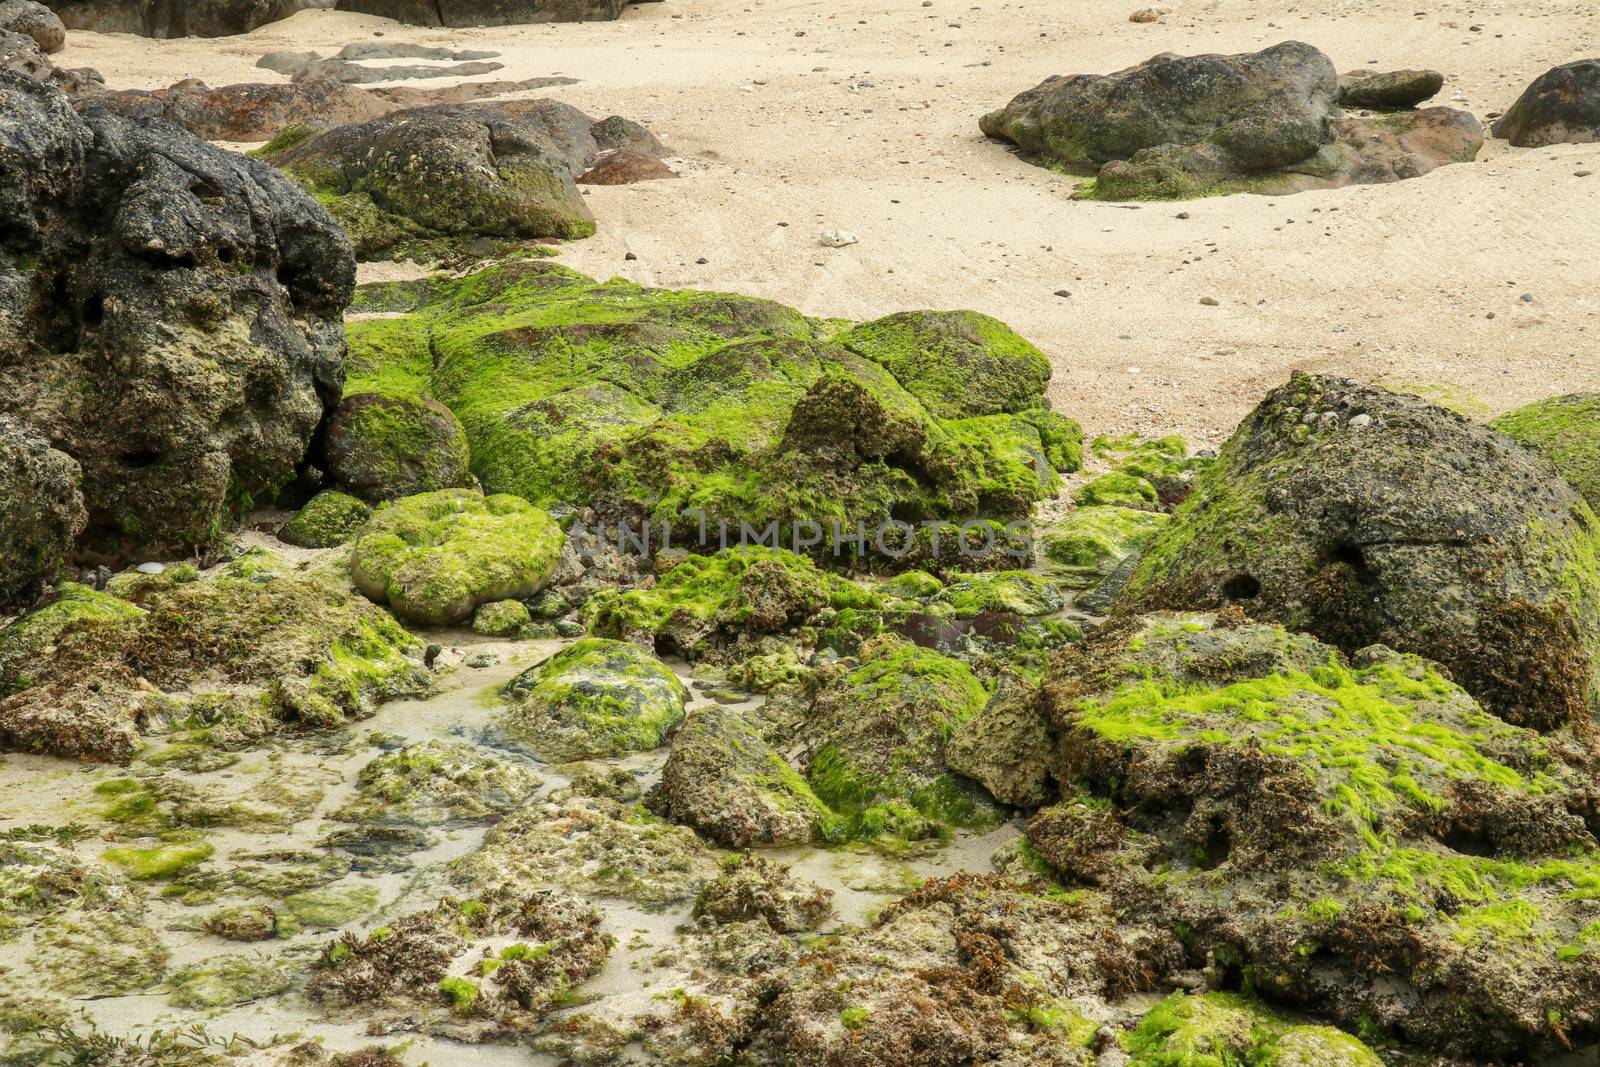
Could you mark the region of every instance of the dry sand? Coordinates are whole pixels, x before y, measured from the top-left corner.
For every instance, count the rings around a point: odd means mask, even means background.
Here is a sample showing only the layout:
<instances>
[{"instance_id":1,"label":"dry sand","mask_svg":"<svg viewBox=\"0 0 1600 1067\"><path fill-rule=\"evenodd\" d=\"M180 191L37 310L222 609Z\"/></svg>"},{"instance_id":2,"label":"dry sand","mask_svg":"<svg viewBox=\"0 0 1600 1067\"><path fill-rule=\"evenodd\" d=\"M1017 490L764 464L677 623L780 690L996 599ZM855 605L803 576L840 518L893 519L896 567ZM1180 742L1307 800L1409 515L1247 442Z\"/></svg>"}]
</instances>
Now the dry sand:
<instances>
[{"instance_id":1,"label":"dry sand","mask_svg":"<svg viewBox=\"0 0 1600 1067\"><path fill-rule=\"evenodd\" d=\"M1589 0L1494 2L1367 0L1284 7L1243 0L1176 0L1162 23L1130 24L1138 0L1038 0L1030 3L894 0L669 0L634 7L617 23L438 31L332 11L309 11L241 38L163 42L74 32L59 64L97 66L113 87L154 87L192 76L214 85L279 78L252 65L269 49L335 49L382 31L386 39L499 50L508 68L488 78L565 74L581 83L544 91L599 116L616 113L647 121L689 165L682 180L589 190L601 232L562 251L562 261L588 273L664 286L726 289L783 300L810 314L863 319L910 307L970 307L1004 319L1047 351L1056 366L1053 400L1092 430L1179 431L1214 442L1293 368L1428 385L1485 414L1600 381L1600 144L1521 151L1491 140L1478 161L1401 184L1271 198L1236 196L1182 204L1104 205L1069 201L1073 180L1027 164L977 132L976 118L1052 73L1107 72L1163 52L1246 51L1293 37L1321 47L1342 68L1434 67L1448 76L1439 102L1485 115L1505 109L1537 74L1600 48L1600 6ZM818 246L823 226L855 231L861 242L841 250Z\"/></svg>"}]
</instances>

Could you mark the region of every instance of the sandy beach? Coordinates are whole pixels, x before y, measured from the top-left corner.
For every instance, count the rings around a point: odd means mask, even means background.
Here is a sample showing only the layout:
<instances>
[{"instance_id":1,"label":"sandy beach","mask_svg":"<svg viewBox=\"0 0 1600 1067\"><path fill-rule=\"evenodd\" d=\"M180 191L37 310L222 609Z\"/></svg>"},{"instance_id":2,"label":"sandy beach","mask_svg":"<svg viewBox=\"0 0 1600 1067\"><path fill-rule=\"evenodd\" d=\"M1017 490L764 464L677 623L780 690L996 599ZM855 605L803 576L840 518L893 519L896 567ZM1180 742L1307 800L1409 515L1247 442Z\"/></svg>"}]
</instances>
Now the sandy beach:
<instances>
[{"instance_id":1,"label":"sandy beach","mask_svg":"<svg viewBox=\"0 0 1600 1067\"><path fill-rule=\"evenodd\" d=\"M1580 57L1600 33L1600 7L1574 0L1523 3L1341 2L1314 8L1266 7L1243 0L1176 3L1160 23L1130 23L1133 0L977 4L914 0L669 0L632 7L619 22L439 31L334 11L307 11L239 38L158 41L74 31L59 65L98 67L113 88L156 87L190 76L214 85L281 78L253 65L268 50L335 50L372 37L501 51L499 79L565 74L579 83L544 91L599 116L617 112L646 122L682 161L682 180L587 190L600 233L562 248L562 261L589 274L661 286L724 289L779 299L813 315L863 319L910 307L973 308L1006 320L1051 356L1055 405L1094 431L1178 432L1216 443L1266 391L1296 369L1317 369L1414 386L1472 412L1491 414L1545 395L1595 387L1600 378L1600 144L1521 150L1491 139L1475 164L1447 167L1417 181L1281 197L1233 196L1180 204L1119 205L1070 201L1075 180L1028 164L977 131L977 118L1052 73L1109 72L1162 52L1243 51L1294 38L1324 49L1341 69L1431 67L1447 74L1438 102L1489 118L1548 67ZM817 242L824 226L855 232L860 243L835 250Z\"/></svg>"}]
</instances>

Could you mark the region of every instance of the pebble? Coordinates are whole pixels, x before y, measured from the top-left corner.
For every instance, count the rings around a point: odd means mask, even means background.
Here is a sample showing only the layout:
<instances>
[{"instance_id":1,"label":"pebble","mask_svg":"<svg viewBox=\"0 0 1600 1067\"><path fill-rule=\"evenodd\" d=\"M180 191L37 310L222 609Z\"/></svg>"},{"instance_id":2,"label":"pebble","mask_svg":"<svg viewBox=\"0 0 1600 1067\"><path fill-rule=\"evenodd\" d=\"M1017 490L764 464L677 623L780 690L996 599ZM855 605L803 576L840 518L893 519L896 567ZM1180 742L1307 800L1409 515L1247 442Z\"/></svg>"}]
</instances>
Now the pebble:
<instances>
[{"instance_id":1,"label":"pebble","mask_svg":"<svg viewBox=\"0 0 1600 1067\"><path fill-rule=\"evenodd\" d=\"M709 263L709 260L705 257L701 257L696 260L696 265L705 265Z\"/></svg>"},{"instance_id":2,"label":"pebble","mask_svg":"<svg viewBox=\"0 0 1600 1067\"><path fill-rule=\"evenodd\" d=\"M1055 291L1054 295L1058 297L1066 298L1072 295L1070 291L1065 289L1062 289Z\"/></svg>"},{"instance_id":3,"label":"pebble","mask_svg":"<svg viewBox=\"0 0 1600 1067\"><path fill-rule=\"evenodd\" d=\"M1535 300L1531 293L1522 293L1519 299L1524 303L1531 303Z\"/></svg>"},{"instance_id":4,"label":"pebble","mask_svg":"<svg viewBox=\"0 0 1600 1067\"><path fill-rule=\"evenodd\" d=\"M1200 299L1199 303L1204 306L1214 307L1219 306L1220 302L1214 297L1207 296Z\"/></svg>"},{"instance_id":5,"label":"pebble","mask_svg":"<svg viewBox=\"0 0 1600 1067\"><path fill-rule=\"evenodd\" d=\"M636 261L638 258L636 254L632 252L627 252L624 257L625 261Z\"/></svg>"},{"instance_id":6,"label":"pebble","mask_svg":"<svg viewBox=\"0 0 1600 1067\"><path fill-rule=\"evenodd\" d=\"M1593 172L1589 170L1581 170L1574 172L1574 176L1581 178L1591 176Z\"/></svg>"},{"instance_id":7,"label":"pebble","mask_svg":"<svg viewBox=\"0 0 1600 1067\"><path fill-rule=\"evenodd\" d=\"M1371 415L1365 413L1361 413L1352 417L1349 422L1349 428L1358 430L1362 429L1369 425L1372 421Z\"/></svg>"},{"instance_id":8,"label":"pebble","mask_svg":"<svg viewBox=\"0 0 1600 1067\"><path fill-rule=\"evenodd\" d=\"M163 573L166 568L164 563L156 562L147 562L139 564L135 568L137 573L153 575L157 575Z\"/></svg>"},{"instance_id":9,"label":"pebble","mask_svg":"<svg viewBox=\"0 0 1600 1067\"><path fill-rule=\"evenodd\" d=\"M859 242L859 237L855 234L848 231L829 228L825 228L820 233L819 240L822 245L835 248L848 246Z\"/></svg>"}]
</instances>

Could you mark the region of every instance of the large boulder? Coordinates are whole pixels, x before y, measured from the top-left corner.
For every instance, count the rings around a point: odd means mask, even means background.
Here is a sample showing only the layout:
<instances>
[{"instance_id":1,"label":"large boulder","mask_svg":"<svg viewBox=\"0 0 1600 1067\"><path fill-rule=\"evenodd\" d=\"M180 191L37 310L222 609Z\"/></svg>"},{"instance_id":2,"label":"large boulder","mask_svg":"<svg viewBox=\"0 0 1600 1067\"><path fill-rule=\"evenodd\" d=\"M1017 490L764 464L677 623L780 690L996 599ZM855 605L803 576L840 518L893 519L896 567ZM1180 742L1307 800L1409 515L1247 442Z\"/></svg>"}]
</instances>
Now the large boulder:
<instances>
[{"instance_id":1,"label":"large boulder","mask_svg":"<svg viewBox=\"0 0 1600 1067\"><path fill-rule=\"evenodd\" d=\"M1600 393L1590 392L1556 397L1538 401L1500 416L1490 423L1493 428L1517 440L1546 458L1593 508L1600 509Z\"/></svg>"},{"instance_id":2,"label":"large boulder","mask_svg":"<svg viewBox=\"0 0 1600 1067\"><path fill-rule=\"evenodd\" d=\"M51 54L60 51L65 45L65 28L60 18L46 6L33 0L0 0L0 29L24 35L32 39L42 53Z\"/></svg>"},{"instance_id":3,"label":"large boulder","mask_svg":"<svg viewBox=\"0 0 1600 1067\"><path fill-rule=\"evenodd\" d=\"M1590 721L1600 623L1600 578L1596 571L1600 519L1543 459L1498 433L1416 397L1327 377L1300 375L1270 394L1239 427L1165 531L1152 543L1118 602L1121 609L1240 607L1250 615L1316 635L1350 653L1377 642L1435 659L1492 711L1511 722L1543 728Z\"/></svg>"},{"instance_id":4,"label":"large boulder","mask_svg":"<svg viewBox=\"0 0 1600 1067\"><path fill-rule=\"evenodd\" d=\"M626 8L629 0L338 0L337 9L391 18L410 25L456 27L515 25L536 23L616 20Z\"/></svg>"},{"instance_id":5,"label":"large boulder","mask_svg":"<svg viewBox=\"0 0 1600 1067\"><path fill-rule=\"evenodd\" d=\"M76 538L88 521L79 485L80 472L76 462L13 417L0 415L0 605L30 596L55 579Z\"/></svg>"},{"instance_id":6,"label":"large boulder","mask_svg":"<svg viewBox=\"0 0 1600 1067\"><path fill-rule=\"evenodd\" d=\"M59 92L19 75L0 71L0 215L10 236L0 260L0 412L14 415L79 462L89 521L87 547L119 553L135 545L173 552L214 543L233 515L274 492L295 473L326 411L338 401L343 379L343 312L352 292L355 266L348 242L324 210L271 167L213 147L167 125L143 123L89 110L80 117Z\"/></svg>"},{"instance_id":7,"label":"large boulder","mask_svg":"<svg viewBox=\"0 0 1600 1067\"><path fill-rule=\"evenodd\" d=\"M324 435L325 471L344 489L367 500L379 501L450 488L471 488L475 483L469 469L469 451L466 436L452 413L436 401L422 397L388 397L374 392L348 395L331 416Z\"/></svg>"},{"instance_id":8,"label":"large boulder","mask_svg":"<svg viewBox=\"0 0 1600 1067\"><path fill-rule=\"evenodd\" d=\"M986 135L1013 142L1025 153L1050 165L1097 177L1081 195L1110 199L1195 196L1237 191L1275 193L1413 178L1445 163L1471 160L1481 146L1482 132L1474 118L1448 109L1435 109L1392 129L1392 120L1366 120L1339 112L1339 77L1327 56L1309 45L1290 40L1257 53L1184 57L1165 53L1133 68L1102 76L1053 77L980 120Z\"/></svg>"},{"instance_id":9,"label":"large boulder","mask_svg":"<svg viewBox=\"0 0 1600 1067\"><path fill-rule=\"evenodd\" d=\"M387 603L398 616L426 625L441 626L466 621L480 603L529 597L543 588L554 570L565 538L549 514L509 494L486 496L474 490L454 489L421 494L394 502L378 510L356 537L349 567L357 588L378 603Z\"/></svg>"},{"instance_id":10,"label":"large boulder","mask_svg":"<svg viewBox=\"0 0 1600 1067\"><path fill-rule=\"evenodd\" d=\"M280 20L309 5L305 0L49 0L48 5L69 29L106 33L126 33L156 38L215 37L243 34L263 25Z\"/></svg>"},{"instance_id":11,"label":"large boulder","mask_svg":"<svg viewBox=\"0 0 1600 1067\"><path fill-rule=\"evenodd\" d=\"M361 259L400 258L418 244L490 238L521 240L544 237L581 238L594 234L594 219L574 182L602 152L603 123L596 123L569 105L546 98L490 104L435 105L399 111L371 121L320 132L305 129L303 137L268 147L263 156L312 187L353 235Z\"/></svg>"},{"instance_id":12,"label":"large boulder","mask_svg":"<svg viewBox=\"0 0 1600 1067\"><path fill-rule=\"evenodd\" d=\"M627 519L635 536L650 519L654 546L669 520L679 547L705 546L736 541L745 522L755 538L774 528L780 546L876 555L881 531L886 552L901 552L912 524L953 520L1015 521L1060 487L1059 474L1081 463L1078 425L1049 410L1041 385L1032 394L1010 391L996 405L1020 411L940 418L886 367L830 340L838 327L814 322L779 304L721 293L653 290L619 280L600 284L550 262L523 258L460 277L364 287L360 308L405 314L351 323L351 364L360 368L362 387L432 396L456 414L469 438L472 469L489 492L513 492L543 506L593 506L616 537L616 520ZM983 362L1003 368L1027 343L994 323L962 345L995 344Z\"/></svg>"},{"instance_id":13,"label":"large boulder","mask_svg":"<svg viewBox=\"0 0 1600 1067\"><path fill-rule=\"evenodd\" d=\"M1596 796L1594 758L1576 732L1547 737L1491 716L1433 663L1376 645L1346 656L1312 637L1248 620L1232 609L1218 614L1160 614L1115 621L1054 661L1040 703L1058 738L1055 778L1064 785L1062 802L1039 812L1027 826L1030 850L1070 884L1093 886L1118 900L1121 922L1182 931L1192 959L1212 960L1222 974L1250 976L1255 993L1367 1032L1398 1034L1431 1051L1476 1062L1529 1062L1599 1037L1600 931L1600 851L1588 821Z\"/></svg>"},{"instance_id":14,"label":"large boulder","mask_svg":"<svg viewBox=\"0 0 1600 1067\"><path fill-rule=\"evenodd\" d=\"M1585 59L1555 67L1534 81L1494 125L1492 133L1520 147L1539 147L1560 143L1587 143L1600 141L1600 59Z\"/></svg>"}]
</instances>

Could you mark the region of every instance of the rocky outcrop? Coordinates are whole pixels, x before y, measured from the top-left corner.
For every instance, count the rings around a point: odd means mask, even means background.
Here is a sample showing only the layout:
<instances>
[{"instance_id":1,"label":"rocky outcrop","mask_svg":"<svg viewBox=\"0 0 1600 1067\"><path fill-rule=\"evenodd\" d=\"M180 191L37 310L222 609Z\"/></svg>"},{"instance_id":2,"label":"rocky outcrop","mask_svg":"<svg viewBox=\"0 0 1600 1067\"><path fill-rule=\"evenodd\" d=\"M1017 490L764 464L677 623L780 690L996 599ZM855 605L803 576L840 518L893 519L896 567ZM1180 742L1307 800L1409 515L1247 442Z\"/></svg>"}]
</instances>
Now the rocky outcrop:
<instances>
[{"instance_id":1,"label":"rocky outcrop","mask_svg":"<svg viewBox=\"0 0 1600 1067\"><path fill-rule=\"evenodd\" d=\"M1414 178L1446 163L1470 161L1481 146L1482 132L1471 115L1438 108L1397 126L1393 120L1366 120L1339 112L1340 83L1330 59L1311 46L1290 41L1253 54L1182 57L1166 54L1115 74L1053 77L980 120L986 135L1015 143L1023 152L1053 166L1095 176L1096 181L1079 195L1108 199L1188 197L1240 191L1276 193ZM1417 88L1409 83L1397 95Z\"/></svg>"},{"instance_id":2,"label":"rocky outcrop","mask_svg":"<svg viewBox=\"0 0 1600 1067\"><path fill-rule=\"evenodd\" d=\"M66 30L60 18L46 6L33 0L0 0L0 29L30 37L41 52L48 55L59 51L65 46Z\"/></svg>"},{"instance_id":3,"label":"rocky outcrop","mask_svg":"<svg viewBox=\"0 0 1600 1067\"><path fill-rule=\"evenodd\" d=\"M708 531L704 545L716 544L724 518L733 544L744 521L757 533L776 523L779 545L824 552L859 523L868 536L858 551L874 554L879 529L890 552L910 553L900 539L930 534L929 522L994 521L971 534L973 550L1004 541L1000 525L1023 516L1081 462L1081 430L1048 407L1042 389L1008 394L1006 412L940 419L921 397L947 404L942 388L907 364L905 386L891 369L838 344L838 331L772 302L719 293L649 290L620 280L599 284L552 263L522 258L463 277L364 289L363 309L405 311L403 316L352 322L352 364L361 367L359 382L398 382L449 407L467 432L473 470L489 492L513 492L542 505L594 506L616 536L615 520L627 516L638 535L647 515L659 544L661 519L671 518L680 546ZM987 337L968 337L963 344L988 344L996 367L1028 343L995 322ZM956 563L957 528L943 529L942 547ZM883 526L892 519L924 526Z\"/></svg>"},{"instance_id":4,"label":"rocky outcrop","mask_svg":"<svg viewBox=\"0 0 1600 1067\"><path fill-rule=\"evenodd\" d=\"M1361 70L1341 75L1339 81L1338 103L1347 107L1387 111L1414 107L1436 95L1442 89L1444 78L1440 72L1428 70L1406 70L1383 72Z\"/></svg>"},{"instance_id":5,"label":"rocky outcrop","mask_svg":"<svg viewBox=\"0 0 1600 1067\"><path fill-rule=\"evenodd\" d=\"M1522 95L1493 126L1493 134L1519 147L1539 147L1561 143L1587 143L1600 141L1600 59L1585 59L1555 67L1534 81Z\"/></svg>"},{"instance_id":6,"label":"rocky outcrop","mask_svg":"<svg viewBox=\"0 0 1600 1067\"><path fill-rule=\"evenodd\" d=\"M48 5L61 19L67 28L102 33L126 33L156 38L215 37L243 34L263 25L280 20L309 5L302 0L50 0Z\"/></svg>"},{"instance_id":7,"label":"rocky outcrop","mask_svg":"<svg viewBox=\"0 0 1600 1067\"><path fill-rule=\"evenodd\" d=\"M338 0L338 9L390 18L412 25L454 27L513 25L536 23L616 20L627 7L628 0Z\"/></svg>"},{"instance_id":8,"label":"rocky outcrop","mask_svg":"<svg viewBox=\"0 0 1600 1067\"><path fill-rule=\"evenodd\" d=\"M80 472L76 463L18 420L0 414L0 605L29 597L55 579L76 538L88 521L79 485Z\"/></svg>"},{"instance_id":9,"label":"rocky outcrop","mask_svg":"<svg viewBox=\"0 0 1600 1067\"><path fill-rule=\"evenodd\" d=\"M1593 1040L1600 1030L1594 995L1600 975L1591 893L1600 880L1600 851L1586 818L1595 800L1593 757L1569 730L1550 738L1497 720L1428 661L1373 645L1347 657L1309 636L1249 622L1235 609L1216 615L1153 615L1111 623L1054 662L1041 706L1059 736L1056 776L1065 785L1062 802L1039 811L1027 828L1030 850L1071 884L1094 886L1119 901L1121 923L1182 930L1191 955L1252 976L1256 994L1370 1032L1393 1031L1436 1053L1478 1061L1527 1061Z\"/></svg>"},{"instance_id":10,"label":"rocky outcrop","mask_svg":"<svg viewBox=\"0 0 1600 1067\"><path fill-rule=\"evenodd\" d=\"M429 257L421 246L482 238L516 240L544 237L581 238L594 233L594 219L573 180L589 168L603 148L616 147L611 132L619 122L638 132L636 143L654 142L638 125L615 118L598 124L570 106L553 100L539 99L494 104L443 105L400 111L373 121L320 133L307 130L285 144L268 146L264 156L314 189L351 233L361 259Z\"/></svg>"},{"instance_id":11,"label":"rocky outcrop","mask_svg":"<svg viewBox=\"0 0 1600 1067\"><path fill-rule=\"evenodd\" d=\"M1508 721L1543 729L1590 720L1600 639L1600 583L1595 574L1600 524L1584 501L1541 458L1494 431L1419 399L1343 380L1300 375L1269 395L1241 425L1166 529L1150 546L1118 603L1121 609L1238 607L1251 615L1319 636L1349 653L1378 642L1439 661L1490 710Z\"/></svg>"},{"instance_id":12,"label":"rocky outcrop","mask_svg":"<svg viewBox=\"0 0 1600 1067\"><path fill-rule=\"evenodd\" d=\"M90 108L80 115L54 90L17 74L0 73L0 139L5 142L1 212L9 235L0 269L0 406L78 462L89 518L85 546L113 555L133 548L176 551L213 544L236 513L276 491L301 463L313 434L341 392L344 348L342 314L352 292L354 264L348 243L326 212L272 168L208 145L168 126L131 121Z\"/></svg>"}]
</instances>

